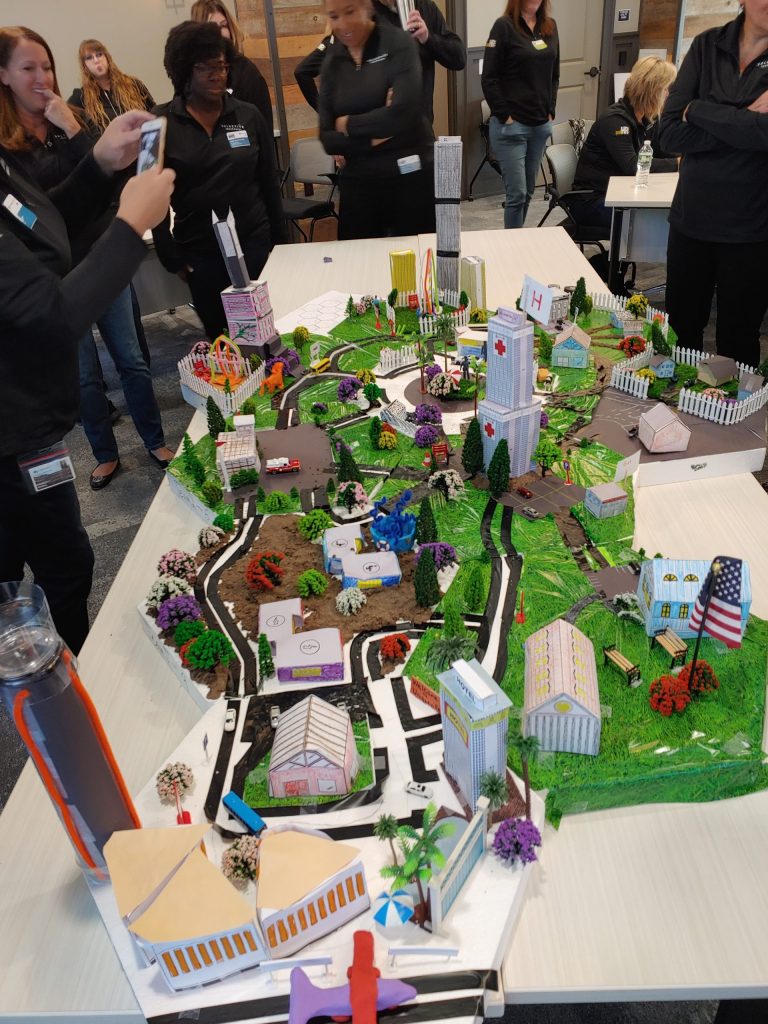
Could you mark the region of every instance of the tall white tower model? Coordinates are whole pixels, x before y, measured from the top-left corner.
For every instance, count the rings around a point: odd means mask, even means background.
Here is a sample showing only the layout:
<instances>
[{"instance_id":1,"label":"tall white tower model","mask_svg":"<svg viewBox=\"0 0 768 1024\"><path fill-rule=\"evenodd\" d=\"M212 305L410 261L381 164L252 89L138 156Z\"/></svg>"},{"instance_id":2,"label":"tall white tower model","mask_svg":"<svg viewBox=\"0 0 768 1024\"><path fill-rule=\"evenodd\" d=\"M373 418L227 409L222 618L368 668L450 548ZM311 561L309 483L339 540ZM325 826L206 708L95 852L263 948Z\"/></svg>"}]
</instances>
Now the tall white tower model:
<instances>
[{"instance_id":1,"label":"tall white tower model","mask_svg":"<svg viewBox=\"0 0 768 1024\"><path fill-rule=\"evenodd\" d=\"M461 245L461 222L460 209L463 142L460 136L441 136L435 144L434 152L436 221L437 278L439 290L459 292L459 265Z\"/></svg>"},{"instance_id":2,"label":"tall white tower model","mask_svg":"<svg viewBox=\"0 0 768 1024\"><path fill-rule=\"evenodd\" d=\"M530 471L533 453L539 441L541 406L540 401L533 398L533 343L534 331L524 312L502 306L488 324L486 398L478 405L478 415L482 436L484 461L486 469L501 438L507 439L510 458L510 477L521 476Z\"/></svg>"}]
</instances>

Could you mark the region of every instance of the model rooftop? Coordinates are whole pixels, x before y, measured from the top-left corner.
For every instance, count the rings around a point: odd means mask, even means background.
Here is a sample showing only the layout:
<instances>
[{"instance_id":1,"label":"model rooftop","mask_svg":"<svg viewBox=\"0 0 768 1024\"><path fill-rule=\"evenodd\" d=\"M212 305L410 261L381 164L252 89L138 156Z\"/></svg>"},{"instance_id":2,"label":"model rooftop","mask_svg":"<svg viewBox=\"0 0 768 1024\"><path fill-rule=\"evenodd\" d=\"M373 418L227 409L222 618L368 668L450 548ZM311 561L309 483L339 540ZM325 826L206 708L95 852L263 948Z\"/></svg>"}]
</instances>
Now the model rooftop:
<instances>
[{"instance_id":1,"label":"model rooftop","mask_svg":"<svg viewBox=\"0 0 768 1024\"><path fill-rule=\"evenodd\" d=\"M465 697L463 703L469 710L472 706L485 714L511 707L512 703L483 666L475 658L470 661L459 659L452 666L450 670L438 676L439 681L455 694Z\"/></svg>"},{"instance_id":2,"label":"model rooftop","mask_svg":"<svg viewBox=\"0 0 768 1024\"><path fill-rule=\"evenodd\" d=\"M337 765L343 764L349 740L349 714L342 708L336 707L312 694L281 714L276 731L270 759L270 771L302 755L309 757L314 753Z\"/></svg>"}]
</instances>

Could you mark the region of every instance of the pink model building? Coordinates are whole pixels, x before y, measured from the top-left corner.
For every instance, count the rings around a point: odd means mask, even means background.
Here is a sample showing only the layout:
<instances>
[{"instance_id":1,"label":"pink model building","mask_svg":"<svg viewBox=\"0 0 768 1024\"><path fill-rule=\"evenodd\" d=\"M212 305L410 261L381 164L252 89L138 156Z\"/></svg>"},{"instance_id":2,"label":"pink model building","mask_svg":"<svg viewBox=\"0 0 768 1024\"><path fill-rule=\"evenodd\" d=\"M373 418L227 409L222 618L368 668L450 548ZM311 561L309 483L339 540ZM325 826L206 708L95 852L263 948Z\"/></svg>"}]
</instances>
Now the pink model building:
<instances>
[{"instance_id":1,"label":"pink model building","mask_svg":"<svg viewBox=\"0 0 768 1024\"><path fill-rule=\"evenodd\" d=\"M359 770L359 759L349 715L343 708L336 707L312 694L281 715L275 733L269 767L269 789L271 797L315 796L348 793Z\"/></svg>"},{"instance_id":2,"label":"pink model building","mask_svg":"<svg viewBox=\"0 0 768 1024\"><path fill-rule=\"evenodd\" d=\"M690 442L691 430L686 426L675 412L663 403L659 403L651 409L640 416L638 428L638 438L650 453L660 453L686 451Z\"/></svg>"}]
</instances>

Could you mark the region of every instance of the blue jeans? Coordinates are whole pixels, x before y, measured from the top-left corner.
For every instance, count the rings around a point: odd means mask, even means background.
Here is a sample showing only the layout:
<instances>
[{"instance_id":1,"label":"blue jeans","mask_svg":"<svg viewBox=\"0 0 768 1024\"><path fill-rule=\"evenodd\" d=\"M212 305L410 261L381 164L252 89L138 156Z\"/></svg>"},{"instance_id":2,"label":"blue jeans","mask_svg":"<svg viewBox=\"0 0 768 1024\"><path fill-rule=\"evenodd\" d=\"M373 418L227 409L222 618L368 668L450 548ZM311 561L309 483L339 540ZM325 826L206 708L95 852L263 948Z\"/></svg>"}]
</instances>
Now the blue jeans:
<instances>
[{"instance_id":1,"label":"blue jeans","mask_svg":"<svg viewBox=\"0 0 768 1024\"><path fill-rule=\"evenodd\" d=\"M118 372L129 412L147 450L155 450L165 445L160 413L154 393L151 375L140 349L134 322L130 287L126 287L98 321L99 331ZM118 459L117 443L112 428L95 339L91 328L81 339L79 345L80 395L81 422L98 464Z\"/></svg>"},{"instance_id":2,"label":"blue jeans","mask_svg":"<svg viewBox=\"0 0 768 1024\"><path fill-rule=\"evenodd\" d=\"M516 228L523 227L530 202L532 198L546 143L552 133L552 123L548 121L536 126L529 126L516 122L504 124L493 115L490 120L490 139L491 149L501 166L506 196L504 223L505 228Z\"/></svg>"}]
</instances>

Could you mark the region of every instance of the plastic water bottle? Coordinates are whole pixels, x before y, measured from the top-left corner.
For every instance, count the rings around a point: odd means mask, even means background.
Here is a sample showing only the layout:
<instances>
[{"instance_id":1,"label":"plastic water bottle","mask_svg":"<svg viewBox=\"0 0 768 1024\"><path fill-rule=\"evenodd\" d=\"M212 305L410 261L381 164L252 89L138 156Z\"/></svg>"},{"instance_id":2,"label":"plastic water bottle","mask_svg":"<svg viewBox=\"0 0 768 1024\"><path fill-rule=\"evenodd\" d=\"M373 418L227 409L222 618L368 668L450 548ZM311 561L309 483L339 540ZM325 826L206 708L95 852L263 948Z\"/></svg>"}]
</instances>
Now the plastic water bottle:
<instances>
[{"instance_id":1,"label":"plastic water bottle","mask_svg":"<svg viewBox=\"0 0 768 1024\"><path fill-rule=\"evenodd\" d=\"M650 141L646 139L638 155L635 185L636 188L646 188L648 185L648 179L653 158L653 150Z\"/></svg>"},{"instance_id":2,"label":"plastic water bottle","mask_svg":"<svg viewBox=\"0 0 768 1024\"><path fill-rule=\"evenodd\" d=\"M95 881L106 880L107 872L102 848L113 832L141 826L96 712L78 676L75 659L55 630L43 591L32 583L0 583L0 696L27 749L78 857L81 868Z\"/></svg>"}]
</instances>

